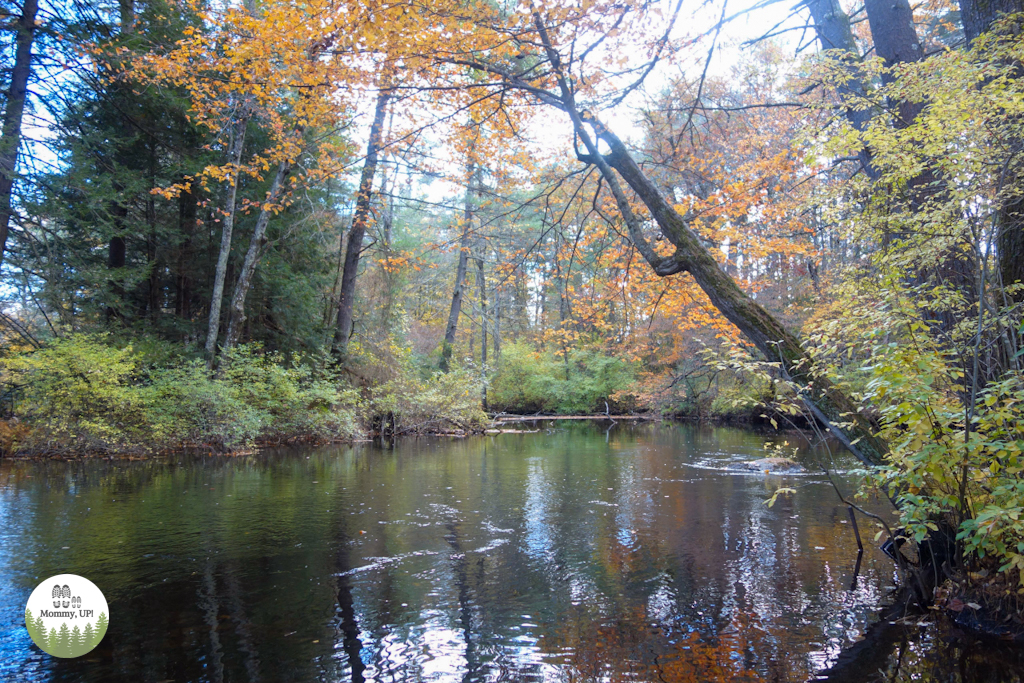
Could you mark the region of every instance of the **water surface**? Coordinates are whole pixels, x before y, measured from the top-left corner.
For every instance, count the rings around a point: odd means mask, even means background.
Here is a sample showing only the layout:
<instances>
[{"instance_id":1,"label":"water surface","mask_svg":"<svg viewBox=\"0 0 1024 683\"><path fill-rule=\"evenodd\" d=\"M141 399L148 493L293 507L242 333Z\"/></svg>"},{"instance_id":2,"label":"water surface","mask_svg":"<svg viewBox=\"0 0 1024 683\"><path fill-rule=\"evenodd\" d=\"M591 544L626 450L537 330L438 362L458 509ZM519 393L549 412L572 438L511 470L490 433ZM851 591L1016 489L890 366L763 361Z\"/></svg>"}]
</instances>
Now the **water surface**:
<instances>
[{"instance_id":1,"label":"water surface","mask_svg":"<svg viewBox=\"0 0 1024 683\"><path fill-rule=\"evenodd\" d=\"M152 460L0 461L0 680L30 681L804 681L836 663L839 653L861 639L894 583L892 562L869 546L857 567L857 546L847 514L824 475L778 477L730 471L731 464L763 457L766 436L743 430L663 424L641 426L543 423L541 433L450 440L410 438L388 449L371 446L281 450L240 457L194 456ZM38 581L67 571L88 577L104 591L111 610L108 636L93 653L77 660L56 660L34 648L23 626L24 602ZM913 625L881 636L866 670L847 680L946 680L960 680L958 671L978 653ZM821 461L842 471L854 463L824 450L802 450L799 456L809 467ZM984 680L1018 680L1016 664L992 665ZM770 508L763 503L781 485L797 489ZM841 486L853 489L851 477L840 475ZM861 522L866 542L875 531Z\"/></svg>"}]
</instances>

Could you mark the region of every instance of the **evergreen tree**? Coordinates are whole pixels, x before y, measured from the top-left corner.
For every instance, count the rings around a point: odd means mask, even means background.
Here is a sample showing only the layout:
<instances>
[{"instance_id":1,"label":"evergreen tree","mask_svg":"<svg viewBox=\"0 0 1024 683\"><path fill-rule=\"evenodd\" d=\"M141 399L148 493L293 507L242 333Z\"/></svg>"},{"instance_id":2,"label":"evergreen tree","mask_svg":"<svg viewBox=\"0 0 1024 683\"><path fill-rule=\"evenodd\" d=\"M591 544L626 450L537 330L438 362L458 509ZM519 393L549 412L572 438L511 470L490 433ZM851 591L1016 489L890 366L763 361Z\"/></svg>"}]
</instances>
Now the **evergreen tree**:
<instances>
[{"instance_id":1,"label":"evergreen tree","mask_svg":"<svg viewBox=\"0 0 1024 683\"><path fill-rule=\"evenodd\" d=\"M84 653L92 650L96 643L96 632L94 631L91 623L87 622L83 632Z\"/></svg>"},{"instance_id":2,"label":"evergreen tree","mask_svg":"<svg viewBox=\"0 0 1024 683\"><path fill-rule=\"evenodd\" d=\"M108 619L106 613L102 611L97 620L95 636L95 644L99 644L102 640L106 632L108 624Z\"/></svg>"},{"instance_id":3,"label":"evergreen tree","mask_svg":"<svg viewBox=\"0 0 1024 683\"><path fill-rule=\"evenodd\" d=\"M57 640L57 645L53 652L58 656L65 657L70 656L71 646L71 633L66 623L62 623Z\"/></svg>"},{"instance_id":4,"label":"evergreen tree","mask_svg":"<svg viewBox=\"0 0 1024 683\"><path fill-rule=\"evenodd\" d=\"M30 636L34 641L38 640L39 636L35 619L32 614L30 609L26 608L25 617L26 628Z\"/></svg>"},{"instance_id":5,"label":"evergreen tree","mask_svg":"<svg viewBox=\"0 0 1024 683\"><path fill-rule=\"evenodd\" d=\"M75 625L71 632L70 645L70 652L71 656L79 656L85 653L85 642L81 631L77 624Z\"/></svg>"},{"instance_id":6,"label":"evergreen tree","mask_svg":"<svg viewBox=\"0 0 1024 683\"><path fill-rule=\"evenodd\" d=\"M55 628L51 628L49 632L49 636L46 640L47 647L46 651L51 654L57 653L58 642L58 634Z\"/></svg>"}]
</instances>

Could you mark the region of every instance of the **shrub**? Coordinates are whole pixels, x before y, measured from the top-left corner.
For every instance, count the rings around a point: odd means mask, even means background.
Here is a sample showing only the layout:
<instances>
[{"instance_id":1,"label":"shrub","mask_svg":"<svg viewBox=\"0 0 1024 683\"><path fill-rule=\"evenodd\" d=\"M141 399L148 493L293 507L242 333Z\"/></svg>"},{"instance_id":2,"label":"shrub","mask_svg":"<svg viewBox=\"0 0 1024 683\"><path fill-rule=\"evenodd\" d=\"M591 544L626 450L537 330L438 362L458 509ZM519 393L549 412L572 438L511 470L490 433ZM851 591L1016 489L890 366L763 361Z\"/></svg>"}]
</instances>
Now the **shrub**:
<instances>
[{"instance_id":1,"label":"shrub","mask_svg":"<svg viewBox=\"0 0 1024 683\"><path fill-rule=\"evenodd\" d=\"M426 380L419 379L414 372L407 372L371 390L370 399L366 407L368 418L378 432L396 434L436 431L451 429L470 430L482 428L489 420L481 408L482 381L478 373L468 368L456 368L447 373L436 372Z\"/></svg>"},{"instance_id":2,"label":"shrub","mask_svg":"<svg viewBox=\"0 0 1024 683\"><path fill-rule=\"evenodd\" d=\"M72 335L32 352L15 356L4 361L8 381L21 389L21 399L16 406L16 414L33 428L18 445L41 450L65 449L106 450L127 447L141 439L146 432L146 410L139 394L129 385L138 365L130 346L120 349L107 345L105 336Z\"/></svg>"},{"instance_id":3,"label":"shrub","mask_svg":"<svg viewBox=\"0 0 1024 683\"><path fill-rule=\"evenodd\" d=\"M521 413L554 412L563 414L604 412L608 402L608 409L632 409L636 403L629 390L635 378L633 366L625 360L588 349L575 349L560 357L548 350L538 351L525 342L517 342L503 347L497 371L491 383L488 393L489 406L496 410Z\"/></svg>"},{"instance_id":4,"label":"shrub","mask_svg":"<svg viewBox=\"0 0 1024 683\"><path fill-rule=\"evenodd\" d=\"M4 360L8 382L21 386L21 396L15 407L16 415L31 429L9 446L16 451L148 451L198 445L229 450L249 445L258 440L306 439L329 440L352 437L357 432L355 391L341 389L338 377L317 372L294 359L290 366L277 354L261 354L258 345L243 346L225 354L220 376L210 376L202 361L161 356L167 367L144 358L130 345L116 349L104 335L75 335L56 340L44 348Z\"/></svg>"}]
</instances>

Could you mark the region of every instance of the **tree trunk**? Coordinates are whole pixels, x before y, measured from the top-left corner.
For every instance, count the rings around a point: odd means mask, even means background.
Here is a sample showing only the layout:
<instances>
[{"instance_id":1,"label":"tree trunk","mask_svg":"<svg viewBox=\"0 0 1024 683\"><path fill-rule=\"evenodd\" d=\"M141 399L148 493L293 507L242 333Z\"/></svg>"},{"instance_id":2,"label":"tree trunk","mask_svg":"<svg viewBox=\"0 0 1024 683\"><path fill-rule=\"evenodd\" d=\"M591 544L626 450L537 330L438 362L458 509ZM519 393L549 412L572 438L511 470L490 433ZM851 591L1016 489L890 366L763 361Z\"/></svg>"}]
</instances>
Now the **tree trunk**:
<instances>
[{"instance_id":1,"label":"tree trunk","mask_svg":"<svg viewBox=\"0 0 1024 683\"><path fill-rule=\"evenodd\" d=\"M499 286L495 291L494 321L493 326L493 343L494 359L496 364L500 360L501 340L501 325L502 305L503 299L502 294L503 290Z\"/></svg>"},{"instance_id":2,"label":"tree trunk","mask_svg":"<svg viewBox=\"0 0 1024 683\"><path fill-rule=\"evenodd\" d=\"M123 236L124 227L128 214L128 208L119 202L110 209L114 219L114 228L116 232L109 240L107 265L109 270L118 271L126 265L126 242ZM106 318L108 323L117 318L121 317L125 294L124 281L120 274L115 274L110 278L111 300L106 309Z\"/></svg>"},{"instance_id":3,"label":"tree trunk","mask_svg":"<svg viewBox=\"0 0 1024 683\"><path fill-rule=\"evenodd\" d=\"M176 259L175 288L175 315L185 320L191 320L192 273L191 264L194 257L193 250L193 237L195 232L198 203L198 187L193 187L190 192L183 192L179 197L179 231L184 237Z\"/></svg>"},{"instance_id":4,"label":"tree trunk","mask_svg":"<svg viewBox=\"0 0 1024 683\"><path fill-rule=\"evenodd\" d=\"M245 313L245 301L260 256L260 252L266 241L266 232L271 216L274 212L271 207L280 199L286 179L291 170L292 162L285 160L279 163L278 168L258 217L242 267L235 285L229 310L229 319L224 348L229 349L236 345L241 334L242 327L246 320Z\"/></svg>"},{"instance_id":5,"label":"tree trunk","mask_svg":"<svg viewBox=\"0 0 1024 683\"><path fill-rule=\"evenodd\" d=\"M361 175L353 218L347 241L332 351L332 356L339 361L347 357L347 349L353 328L353 310L356 287L356 282L363 241L370 217L372 190L382 139L382 130L388 102L391 94L390 90L382 89L377 96L374 115L370 129L366 155Z\"/></svg>"},{"instance_id":6,"label":"tree trunk","mask_svg":"<svg viewBox=\"0 0 1024 683\"><path fill-rule=\"evenodd\" d=\"M482 409L487 410L486 368L488 355L488 329L486 280L485 275L483 256L481 247L476 260L477 270L477 277L479 288L481 332L481 376L482 382L481 393Z\"/></svg>"},{"instance_id":7,"label":"tree trunk","mask_svg":"<svg viewBox=\"0 0 1024 683\"><path fill-rule=\"evenodd\" d=\"M232 166L228 181L228 185L221 222L222 226L221 242L215 274L205 348L208 369L212 368L216 351L216 345L220 327L220 315L232 239L233 225L235 214L239 167L243 151L245 134L248 121L248 113L242 113L232 130L229 151L229 162Z\"/></svg>"},{"instance_id":8,"label":"tree trunk","mask_svg":"<svg viewBox=\"0 0 1024 683\"><path fill-rule=\"evenodd\" d=\"M1001 283L1003 287L1019 282L1024 282L1024 187L1024 183L1017 172L1011 170L1004 179L1005 194L1009 197L999 211L995 221L998 227L997 246ZM960 0L959 5L966 39L969 45L981 35L991 29L992 25L1001 15L1024 12L1024 0ZM1024 300L1024 291L1015 294L1013 298L1019 302Z\"/></svg>"},{"instance_id":9,"label":"tree trunk","mask_svg":"<svg viewBox=\"0 0 1024 683\"><path fill-rule=\"evenodd\" d=\"M135 13L134 0L119 0L120 30L122 34L131 33L134 29Z\"/></svg>"},{"instance_id":10,"label":"tree trunk","mask_svg":"<svg viewBox=\"0 0 1024 683\"><path fill-rule=\"evenodd\" d=\"M959 0L959 5L965 36L969 45L978 37L990 29L994 21L1002 15L1024 12L1024 0Z\"/></svg>"},{"instance_id":11,"label":"tree trunk","mask_svg":"<svg viewBox=\"0 0 1024 683\"><path fill-rule=\"evenodd\" d=\"M22 121L27 95L27 84L31 74L32 46L37 28L36 17L38 6L38 0L24 0L21 15L16 22L17 30L15 58L3 121L2 137L0 137L0 266L6 247L12 213L12 197L21 138Z\"/></svg>"},{"instance_id":12,"label":"tree trunk","mask_svg":"<svg viewBox=\"0 0 1024 683\"><path fill-rule=\"evenodd\" d=\"M467 271L472 223L474 213L472 201L473 185L476 171L471 164L469 171L469 183L466 191L463 220L463 230L459 245L459 255L450 310L441 351L440 369L444 372L449 371L460 314Z\"/></svg>"},{"instance_id":13,"label":"tree trunk","mask_svg":"<svg viewBox=\"0 0 1024 683\"><path fill-rule=\"evenodd\" d=\"M156 223L156 207L154 195L148 194L146 201L146 220L148 231L146 241L148 274L145 301L143 305L143 317L148 316L154 320L158 316L162 307L162 291L160 279L161 271L160 259L157 248ZM155 142L151 141L149 145L149 183L151 187L156 187L157 156Z\"/></svg>"},{"instance_id":14,"label":"tree trunk","mask_svg":"<svg viewBox=\"0 0 1024 683\"><path fill-rule=\"evenodd\" d=\"M689 226L688 221L671 206L654 183L644 174L618 138L593 117L583 118L571 105L568 110L579 136L590 154L580 156L581 160L597 165L613 194L634 245L660 277L687 271L707 295L714 306L750 340L768 360L780 362L783 373L808 389L801 398L817 419L825 423L850 451L866 464L882 464L886 448L885 443L876 437L874 427L856 408L847 396L822 377L814 376L811 358L803 351L797 338L742 290L725 272ZM656 253L644 234L641 222L634 213L616 175L611 172L613 168L637 194L666 238L676 249L672 256L662 256ZM609 154L599 154L596 142L584 127L584 120L597 131L597 135L609 145ZM564 86L563 97L571 102L568 87Z\"/></svg>"},{"instance_id":15,"label":"tree trunk","mask_svg":"<svg viewBox=\"0 0 1024 683\"><path fill-rule=\"evenodd\" d=\"M849 17L842 9L838 0L810 0L807 5L811 13L817 38L824 50L843 50L842 59L848 72L848 79L837 87L840 98L846 107L846 116L851 125L858 131L863 131L875 112L869 108L853 106L865 102L867 90L859 65L861 58L851 30ZM871 152L866 148L862 148L858 154L863 169L872 180L878 180L879 174L871 162Z\"/></svg>"},{"instance_id":16,"label":"tree trunk","mask_svg":"<svg viewBox=\"0 0 1024 683\"><path fill-rule=\"evenodd\" d=\"M920 61L925 56L913 22L912 10L908 0L865 0L865 7L876 54L883 58L886 67L892 67L897 64ZM904 101L897 104L897 126L904 127L910 125L924 107L923 103ZM891 73L884 73L883 82L890 83L895 79Z\"/></svg>"}]
</instances>

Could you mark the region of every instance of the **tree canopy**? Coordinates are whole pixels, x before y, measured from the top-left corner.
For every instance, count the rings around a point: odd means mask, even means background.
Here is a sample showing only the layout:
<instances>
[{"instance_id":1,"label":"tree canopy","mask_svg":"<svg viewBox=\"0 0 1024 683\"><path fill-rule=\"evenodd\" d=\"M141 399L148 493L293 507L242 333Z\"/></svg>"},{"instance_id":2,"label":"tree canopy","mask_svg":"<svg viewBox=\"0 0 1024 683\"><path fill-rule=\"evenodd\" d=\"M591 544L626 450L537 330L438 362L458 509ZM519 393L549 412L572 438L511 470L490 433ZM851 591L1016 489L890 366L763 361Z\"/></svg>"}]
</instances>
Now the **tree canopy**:
<instances>
[{"instance_id":1,"label":"tree canopy","mask_svg":"<svg viewBox=\"0 0 1024 683\"><path fill-rule=\"evenodd\" d=\"M995 557L1004 573L1024 570L1024 527L1020 523L1024 336L1024 123L1019 2L846 3L811 0L759 34L742 33L738 19L780 7L595 0L508 2L297 0L120 0L112 2L9 0L0 5L12 28L3 34L3 127L0 133L0 230L4 375L14 412L30 422L6 427L7 448L130 448L148 434L164 448L204 441L230 449L257 439L474 428L487 410L525 412L648 411L671 415L745 415L826 430L872 468L874 483L899 505L906 534L920 542L944 529L977 563ZM229 426L226 404L242 417Z\"/></svg>"}]
</instances>

